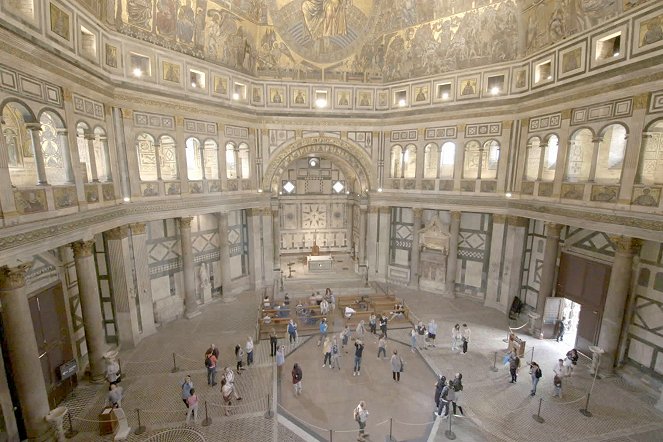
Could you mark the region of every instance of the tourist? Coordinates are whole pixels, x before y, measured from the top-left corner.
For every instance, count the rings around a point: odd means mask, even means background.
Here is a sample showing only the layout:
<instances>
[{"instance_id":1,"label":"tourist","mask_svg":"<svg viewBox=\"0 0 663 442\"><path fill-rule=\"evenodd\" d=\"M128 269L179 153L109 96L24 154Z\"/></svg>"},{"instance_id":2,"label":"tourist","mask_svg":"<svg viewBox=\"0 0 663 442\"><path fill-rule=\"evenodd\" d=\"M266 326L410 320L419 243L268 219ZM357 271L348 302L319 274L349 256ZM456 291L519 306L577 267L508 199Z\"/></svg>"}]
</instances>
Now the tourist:
<instances>
[{"instance_id":1,"label":"tourist","mask_svg":"<svg viewBox=\"0 0 663 442\"><path fill-rule=\"evenodd\" d=\"M349 320L355 312L357 311L348 306L346 306L344 310L344 316L346 320Z\"/></svg>"},{"instance_id":2,"label":"tourist","mask_svg":"<svg viewBox=\"0 0 663 442\"><path fill-rule=\"evenodd\" d=\"M531 396L535 396L537 387L539 381L542 376L542 372L539 366L536 362L531 362L530 365L530 372L532 383L532 388L530 394Z\"/></svg>"},{"instance_id":3,"label":"tourist","mask_svg":"<svg viewBox=\"0 0 663 442\"><path fill-rule=\"evenodd\" d=\"M366 424L369 413L365 403L362 399L354 410L353 414L354 420L358 423L359 427L358 441L364 441L369 435L365 431Z\"/></svg>"},{"instance_id":4,"label":"tourist","mask_svg":"<svg viewBox=\"0 0 663 442\"><path fill-rule=\"evenodd\" d=\"M276 351L276 376L277 376L279 380L283 374L283 367L285 364L285 345L281 345Z\"/></svg>"},{"instance_id":5,"label":"tourist","mask_svg":"<svg viewBox=\"0 0 663 442\"><path fill-rule=\"evenodd\" d=\"M227 382L226 379L221 379L221 391L223 399L225 406L224 413L225 417L230 415L230 408L232 405L231 400L233 392L233 386Z\"/></svg>"},{"instance_id":6,"label":"tourist","mask_svg":"<svg viewBox=\"0 0 663 442\"><path fill-rule=\"evenodd\" d=\"M365 330L365 324L364 320L361 320L358 324L355 331L356 333L356 338L358 339L362 339L364 338Z\"/></svg>"},{"instance_id":7,"label":"tourist","mask_svg":"<svg viewBox=\"0 0 663 442\"><path fill-rule=\"evenodd\" d=\"M462 326L462 354L466 354L468 350L468 346L470 339L471 331L465 322Z\"/></svg>"},{"instance_id":8,"label":"tourist","mask_svg":"<svg viewBox=\"0 0 663 442\"><path fill-rule=\"evenodd\" d=\"M563 337L565 332L565 317L561 318L563 319L557 321L557 325L556 342L558 342L563 341Z\"/></svg>"},{"instance_id":9,"label":"tourist","mask_svg":"<svg viewBox=\"0 0 663 442\"><path fill-rule=\"evenodd\" d=\"M435 340L438 326L434 319L429 320L428 329L428 337L430 341L430 345L435 348Z\"/></svg>"},{"instance_id":10,"label":"tourist","mask_svg":"<svg viewBox=\"0 0 663 442\"><path fill-rule=\"evenodd\" d=\"M236 399L238 400L242 400L242 399L238 394L235 385L235 374L230 366L224 368L224 372L223 377L227 384L229 384Z\"/></svg>"},{"instance_id":11,"label":"tourist","mask_svg":"<svg viewBox=\"0 0 663 442\"><path fill-rule=\"evenodd\" d=\"M377 324L377 318L375 314L373 313L372 312L369 318L369 329L372 334L376 334Z\"/></svg>"},{"instance_id":12,"label":"tourist","mask_svg":"<svg viewBox=\"0 0 663 442\"><path fill-rule=\"evenodd\" d=\"M264 299L263 300L263 308L266 309L270 309L271 307L271 302L269 296L270 295L265 295Z\"/></svg>"},{"instance_id":13,"label":"tourist","mask_svg":"<svg viewBox=\"0 0 663 442\"><path fill-rule=\"evenodd\" d=\"M565 375L566 370L564 366L563 365L563 359L558 359L558 360L554 367L552 371L553 371L554 376L559 376L560 378Z\"/></svg>"},{"instance_id":14,"label":"tourist","mask_svg":"<svg viewBox=\"0 0 663 442\"><path fill-rule=\"evenodd\" d=\"M354 364L353 371L353 376L359 376L360 374L362 354L363 354L364 346L363 342L359 339L357 339L354 344L355 348Z\"/></svg>"},{"instance_id":15,"label":"tourist","mask_svg":"<svg viewBox=\"0 0 663 442\"><path fill-rule=\"evenodd\" d=\"M263 322L266 326L267 325L271 324L272 320L271 316L268 314L266 314L264 318L263 316Z\"/></svg>"},{"instance_id":16,"label":"tourist","mask_svg":"<svg viewBox=\"0 0 663 442\"><path fill-rule=\"evenodd\" d=\"M460 414L464 416L463 407L459 405L461 394L463 390L462 377L462 373L456 373L455 377L451 385L455 393L455 398L453 402L452 401L453 407L453 412L454 416L458 416L456 412L460 410Z\"/></svg>"},{"instance_id":17,"label":"tourist","mask_svg":"<svg viewBox=\"0 0 663 442\"><path fill-rule=\"evenodd\" d=\"M106 368L106 378L110 385L118 385L121 381L121 377L120 368L119 364L115 358L108 358Z\"/></svg>"},{"instance_id":18,"label":"tourist","mask_svg":"<svg viewBox=\"0 0 663 442\"><path fill-rule=\"evenodd\" d=\"M437 382L435 383L434 404L435 408L434 409L436 412L438 409L439 401L443 390L446 384L446 377L442 375L439 375L438 378Z\"/></svg>"},{"instance_id":19,"label":"tourist","mask_svg":"<svg viewBox=\"0 0 663 442\"><path fill-rule=\"evenodd\" d=\"M329 299L330 307L333 314L335 312L336 304L336 299L334 295L330 289L330 301Z\"/></svg>"},{"instance_id":20,"label":"tourist","mask_svg":"<svg viewBox=\"0 0 663 442\"><path fill-rule=\"evenodd\" d=\"M386 315L382 314L380 320L380 328L382 333L386 338L387 336L387 320L388 322Z\"/></svg>"},{"instance_id":21,"label":"tourist","mask_svg":"<svg viewBox=\"0 0 663 442\"><path fill-rule=\"evenodd\" d=\"M346 345L348 345L349 338L351 333L348 325L347 324L341 334L342 342L342 348L344 349Z\"/></svg>"},{"instance_id":22,"label":"tourist","mask_svg":"<svg viewBox=\"0 0 663 442\"><path fill-rule=\"evenodd\" d=\"M440 393L437 412L435 413L437 417L447 416L448 412L449 403L448 398L450 381L445 379L445 382Z\"/></svg>"},{"instance_id":23,"label":"tourist","mask_svg":"<svg viewBox=\"0 0 663 442\"><path fill-rule=\"evenodd\" d=\"M236 369L238 374L241 374L242 369L244 352L243 351L240 345L236 345L235 347L236 365Z\"/></svg>"},{"instance_id":24,"label":"tourist","mask_svg":"<svg viewBox=\"0 0 663 442\"><path fill-rule=\"evenodd\" d=\"M274 327L273 326L270 330L269 336L270 342L270 356L274 357L276 355L277 347L277 343L278 339L276 331Z\"/></svg>"},{"instance_id":25,"label":"tourist","mask_svg":"<svg viewBox=\"0 0 663 442\"><path fill-rule=\"evenodd\" d=\"M252 339L253 338L249 336L245 345L245 348L247 356L247 367L251 366L253 362L254 358L253 359L254 353L254 344Z\"/></svg>"},{"instance_id":26,"label":"tourist","mask_svg":"<svg viewBox=\"0 0 663 442\"><path fill-rule=\"evenodd\" d=\"M328 326L326 318L322 318L322 319L319 326L319 330L320 334L317 344L319 347L323 341L327 338L327 334Z\"/></svg>"},{"instance_id":27,"label":"tourist","mask_svg":"<svg viewBox=\"0 0 663 442\"><path fill-rule=\"evenodd\" d=\"M325 299L323 299L320 304L320 311L321 315L328 315L330 306L329 307L329 302Z\"/></svg>"},{"instance_id":28,"label":"tourist","mask_svg":"<svg viewBox=\"0 0 663 442\"><path fill-rule=\"evenodd\" d=\"M338 342L336 337L335 336L332 343L331 360L332 362L330 367L333 368L338 368L340 371L340 355L341 357L340 351L338 346Z\"/></svg>"},{"instance_id":29,"label":"tourist","mask_svg":"<svg viewBox=\"0 0 663 442\"><path fill-rule=\"evenodd\" d=\"M566 376L571 376L574 366L578 364L577 363L579 356L578 351L574 348L566 352L566 357L564 361L564 365L566 370Z\"/></svg>"},{"instance_id":30,"label":"tourist","mask_svg":"<svg viewBox=\"0 0 663 442\"><path fill-rule=\"evenodd\" d=\"M410 339L411 347L411 351L414 352L416 351L417 337L417 331L416 327L417 326L413 327L410 333Z\"/></svg>"},{"instance_id":31,"label":"tourist","mask_svg":"<svg viewBox=\"0 0 663 442\"><path fill-rule=\"evenodd\" d=\"M393 380L399 382L400 380L400 375L403 370L404 363L402 359L398 354L397 349L394 349L391 359L392 376Z\"/></svg>"},{"instance_id":32,"label":"tourist","mask_svg":"<svg viewBox=\"0 0 663 442\"><path fill-rule=\"evenodd\" d=\"M394 307L394 311L390 312L391 316L389 317L389 321L399 318L403 318L404 319L405 317L404 312L405 314L404 306L401 304L397 303Z\"/></svg>"},{"instance_id":33,"label":"tourist","mask_svg":"<svg viewBox=\"0 0 663 442\"><path fill-rule=\"evenodd\" d=\"M285 293L284 298L284 304L285 306L289 306L290 304L290 299L288 293Z\"/></svg>"},{"instance_id":34,"label":"tourist","mask_svg":"<svg viewBox=\"0 0 663 442\"><path fill-rule=\"evenodd\" d=\"M520 361L519 357L512 353L512 354L509 359L509 368L511 376L511 379L510 383L515 383L517 380L517 373L519 369L520 365Z\"/></svg>"},{"instance_id":35,"label":"tourist","mask_svg":"<svg viewBox=\"0 0 663 442\"><path fill-rule=\"evenodd\" d=\"M562 377L556 374L555 375L553 379L554 392L553 397L557 397L561 399L562 397Z\"/></svg>"},{"instance_id":36,"label":"tourist","mask_svg":"<svg viewBox=\"0 0 663 442\"><path fill-rule=\"evenodd\" d=\"M425 326L422 321L419 321L417 325L416 324L417 337L418 347L420 350L425 348L425 339L426 333L427 331Z\"/></svg>"},{"instance_id":37,"label":"tourist","mask_svg":"<svg viewBox=\"0 0 663 442\"><path fill-rule=\"evenodd\" d=\"M457 322L452 329L451 335L452 339L452 343L451 348L452 352L455 351L459 350L459 344L461 341L462 334L461 333L460 326Z\"/></svg>"},{"instance_id":38,"label":"tourist","mask_svg":"<svg viewBox=\"0 0 663 442\"><path fill-rule=\"evenodd\" d=\"M322 368L326 367L326 364L329 363L329 367L332 368L331 364L332 350L332 345L331 341L329 337L325 337L323 345L323 350L324 358Z\"/></svg>"},{"instance_id":39,"label":"tourist","mask_svg":"<svg viewBox=\"0 0 663 442\"><path fill-rule=\"evenodd\" d=\"M193 383L190 375L186 375L184 379L184 381L181 385L181 397L185 405L188 409L188 404L187 399L191 396L191 392L193 388Z\"/></svg>"},{"instance_id":40,"label":"tourist","mask_svg":"<svg viewBox=\"0 0 663 442\"><path fill-rule=\"evenodd\" d=\"M295 363L291 372L292 378L292 382L294 387L294 391L295 395L300 395L302 391L302 382L303 374L301 369L298 363Z\"/></svg>"},{"instance_id":41,"label":"tourist","mask_svg":"<svg viewBox=\"0 0 663 442\"><path fill-rule=\"evenodd\" d=\"M385 359L386 357L386 340L384 336L385 335L381 335L378 341L378 349L377 358L380 359L380 358L381 353Z\"/></svg>"},{"instance_id":42,"label":"tourist","mask_svg":"<svg viewBox=\"0 0 663 442\"><path fill-rule=\"evenodd\" d=\"M190 422L192 415L194 424L197 423L198 413L198 402L199 402L197 394L195 393L195 389L191 388L189 397L187 399L188 413L187 411L186 421L187 425Z\"/></svg>"},{"instance_id":43,"label":"tourist","mask_svg":"<svg viewBox=\"0 0 663 442\"><path fill-rule=\"evenodd\" d=\"M216 373L217 359L213 352L210 353L206 354L205 365L207 370L208 384L210 386L216 386Z\"/></svg>"},{"instance_id":44,"label":"tourist","mask_svg":"<svg viewBox=\"0 0 663 442\"><path fill-rule=\"evenodd\" d=\"M215 344L211 344L209 348L207 349L205 354L213 354L217 360L218 362L219 356L219 351Z\"/></svg>"},{"instance_id":45,"label":"tourist","mask_svg":"<svg viewBox=\"0 0 663 442\"><path fill-rule=\"evenodd\" d=\"M107 396L107 405L113 408L121 408L121 403L123 396L123 388L116 384L112 384L109 388L109 392Z\"/></svg>"},{"instance_id":46,"label":"tourist","mask_svg":"<svg viewBox=\"0 0 663 442\"><path fill-rule=\"evenodd\" d=\"M289 342L290 344L295 343L297 343L298 338L297 333L297 325L292 318L290 320L287 327L287 331L289 335Z\"/></svg>"}]
</instances>

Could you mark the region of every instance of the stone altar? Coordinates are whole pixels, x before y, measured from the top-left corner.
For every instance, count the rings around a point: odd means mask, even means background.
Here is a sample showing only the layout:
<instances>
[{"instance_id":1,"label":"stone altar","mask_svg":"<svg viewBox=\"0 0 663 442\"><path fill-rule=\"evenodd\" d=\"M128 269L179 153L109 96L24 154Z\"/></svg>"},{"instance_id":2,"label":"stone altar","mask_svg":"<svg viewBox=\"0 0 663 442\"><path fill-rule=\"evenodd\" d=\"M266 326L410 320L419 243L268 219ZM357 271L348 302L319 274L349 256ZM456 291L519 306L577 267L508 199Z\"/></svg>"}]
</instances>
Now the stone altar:
<instances>
[{"instance_id":1,"label":"stone altar","mask_svg":"<svg viewBox=\"0 0 663 442\"><path fill-rule=\"evenodd\" d=\"M331 255L327 255L323 256L307 256L307 263L309 272L329 272L333 270L333 259Z\"/></svg>"}]
</instances>

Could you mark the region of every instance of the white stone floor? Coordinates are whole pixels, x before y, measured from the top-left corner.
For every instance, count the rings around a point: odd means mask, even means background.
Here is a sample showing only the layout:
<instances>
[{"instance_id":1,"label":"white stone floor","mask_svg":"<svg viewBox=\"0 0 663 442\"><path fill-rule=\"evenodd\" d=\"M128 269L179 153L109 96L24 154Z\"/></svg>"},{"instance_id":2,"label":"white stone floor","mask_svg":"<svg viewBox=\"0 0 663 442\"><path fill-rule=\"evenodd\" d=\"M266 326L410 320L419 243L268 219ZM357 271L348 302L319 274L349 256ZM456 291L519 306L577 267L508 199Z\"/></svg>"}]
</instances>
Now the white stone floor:
<instances>
[{"instance_id":1,"label":"white stone floor","mask_svg":"<svg viewBox=\"0 0 663 442\"><path fill-rule=\"evenodd\" d=\"M552 368L555 360L570 348L565 344L526 338L528 348L534 348L534 359L541 364L544 374L535 398L529 398L529 381L526 369L521 369L521 376L516 384L509 384L508 370L499 367L505 344L507 321L503 314L466 299L447 300L435 295L391 287L398 296L404 298L414 313L426 321L433 317L440 325L437 348L420 352L424 359L409 364L400 385L393 387L387 370L389 401L399 402L404 396L397 388L411 389L411 402L402 405L422 411L419 416L404 412L401 423L422 423L433 420L431 412L434 372L449 375L459 371L463 373L465 389L462 402L468 417L452 420L452 429L460 441L663 441L663 414L653 408L654 400L614 376L596 380L589 407L594 416L588 419L579 412L592 381L585 364L579 365L571 378L565 379L563 400L551 398ZM125 397L123 405L133 429L137 426L137 409L141 409L141 423L147 427L146 433L129 437L131 441L296 441L312 439L306 433L282 424L283 419L265 418L275 385L274 371L267 342L256 345L256 365L238 377L237 384L242 400L231 416L223 417L219 387L207 387L202 355L211 342L221 350L221 365L234 364L233 345L245 343L247 336L255 334L258 300L256 294L244 293L231 303L217 302L205 307L201 315L190 320L181 319L165 326L134 349L120 351ZM324 382L326 372L321 369L322 354L313 341L302 339L286 362L288 381L293 359L312 360L305 388L312 391L311 382L328 386L328 390L316 389L321 398L309 397L304 404L315 405L319 416L328 415L329 423L340 429L355 429L351 414L356 398L347 391L354 389L351 373L340 380L349 388L339 388L338 382ZM73 417L73 426L79 432L74 441L106 441L112 438L97 436L97 414L103 407L106 391L104 386L82 383L66 401ZM212 425L202 427L203 409L197 425L184 425L185 408L180 399L180 383L185 374L191 374L200 399L207 402ZM450 327L457 322L467 322L473 331L468 355L451 354L448 338ZM393 434L400 440L426 440L431 425L413 431L405 430L405 424L396 424ZM393 415L375 399L370 398L375 425L382 416ZM407 330L390 330L391 346L402 348L398 341L408 342ZM432 440L446 440L447 420L433 426ZM382 440L387 431L385 425L371 428L369 421L370 440ZM536 413L540 398L544 398L541 413L546 422L538 424L531 416ZM365 351L365 363L376 364L372 342ZM293 422L309 416L289 404ZM354 440L356 433L337 433L333 441ZM292 392L289 381L281 391L283 403L293 402L284 395ZM495 350L498 354L498 372L490 371ZM384 379L375 377L366 388L379 385ZM172 353L176 355L177 372L173 373ZM352 357L346 357L343 362L349 370Z\"/></svg>"}]
</instances>

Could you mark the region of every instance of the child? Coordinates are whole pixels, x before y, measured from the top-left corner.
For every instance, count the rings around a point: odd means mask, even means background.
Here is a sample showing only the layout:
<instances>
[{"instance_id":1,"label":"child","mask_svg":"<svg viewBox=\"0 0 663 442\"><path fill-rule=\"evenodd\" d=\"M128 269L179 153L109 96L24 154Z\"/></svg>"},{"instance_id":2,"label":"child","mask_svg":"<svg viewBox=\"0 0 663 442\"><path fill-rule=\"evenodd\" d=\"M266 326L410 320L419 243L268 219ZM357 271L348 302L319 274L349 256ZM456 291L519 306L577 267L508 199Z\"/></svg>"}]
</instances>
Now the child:
<instances>
[{"instance_id":1,"label":"child","mask_svg":"<svg viewBox=\"0 0 663 442\"><path fill-rule=\"evenodd\" d=\"M553 380L554 386L554 392L553 397L557 397L562 398L562 380L561 376L557 375L555 375Z\"/></svg>"},{"instance_id":2,"label":"child","mask_svg":"<svg viewBox=\"0 0 663 442\"><path fill-rule=\"evenodd\" d=\"M197 423L198 411L198 397L195 393L195 389L191 387L190 395L187 399L188 411L186 419L186 423L188 424L193 416L193 420L194 424Z\"/></svg>"}]
</instances>

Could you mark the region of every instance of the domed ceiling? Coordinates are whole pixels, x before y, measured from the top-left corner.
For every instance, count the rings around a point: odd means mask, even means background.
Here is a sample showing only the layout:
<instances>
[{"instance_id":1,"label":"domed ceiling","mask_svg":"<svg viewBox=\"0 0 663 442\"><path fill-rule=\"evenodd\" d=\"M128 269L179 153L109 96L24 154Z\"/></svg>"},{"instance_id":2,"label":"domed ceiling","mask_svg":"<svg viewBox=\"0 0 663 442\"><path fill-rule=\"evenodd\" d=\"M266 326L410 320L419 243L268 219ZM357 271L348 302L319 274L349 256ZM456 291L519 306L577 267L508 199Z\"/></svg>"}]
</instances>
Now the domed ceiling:
<instances>
[{"instance_id":1,"label":"domed ceiling","mask_svg":"<svg viewBox=\"0 0 663 442\"><path fill-rule=\"evenodd\" d=\"M512 60L603 22L644 1L630 0L422 0L104 0L100 2L79 0L107 24L124 34L262 78L327 81L383 82L418 77Z\"/></svg>"}]
</instances>

